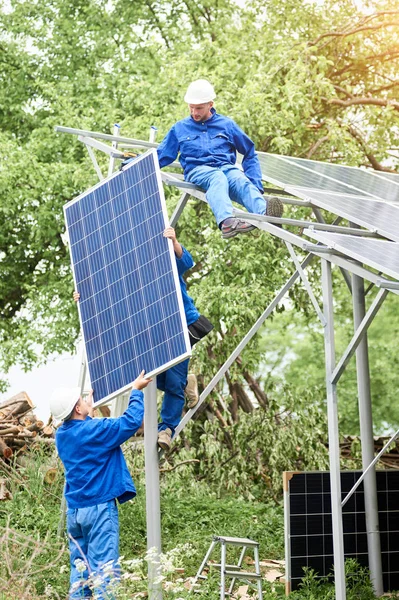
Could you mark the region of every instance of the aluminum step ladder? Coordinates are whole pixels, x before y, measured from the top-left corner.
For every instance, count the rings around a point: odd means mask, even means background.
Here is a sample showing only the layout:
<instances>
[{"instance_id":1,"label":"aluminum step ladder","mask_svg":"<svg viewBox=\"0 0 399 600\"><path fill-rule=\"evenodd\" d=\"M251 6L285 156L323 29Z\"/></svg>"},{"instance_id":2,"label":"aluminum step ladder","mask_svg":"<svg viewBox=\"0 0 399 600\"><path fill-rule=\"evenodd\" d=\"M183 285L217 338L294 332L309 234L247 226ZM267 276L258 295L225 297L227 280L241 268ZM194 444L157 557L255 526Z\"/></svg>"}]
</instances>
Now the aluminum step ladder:
<instances>
[{"instance_id":1,"label":"aluminum step ladder","mask_svg":"<svg viewBox=\"0 0 399 600\"><path fill-rule=\"evenodd\" d=\"M221 579L220 586L220 600L225 600L226 595L231 597L236 579L251 581L257 581L258 595L259 600L263 600L262 589L262 576L260 572L259 555L259 543L250 539L221 536L214 536L210 546L196 575L193 582L192 590L199 579L205 580L208 577L202 573L206 566L220 568ZM242 548L239 560L237 565L226 564L227 545L228 546L241 546ZM248 548L253 549L255 566L255 572L242 571L242 565L243 561ZM218 543L221 547L221 564L208 563L210 556ZM226 578L232 578L228 591L226 593Z\"/></svg>"}]
</instances>

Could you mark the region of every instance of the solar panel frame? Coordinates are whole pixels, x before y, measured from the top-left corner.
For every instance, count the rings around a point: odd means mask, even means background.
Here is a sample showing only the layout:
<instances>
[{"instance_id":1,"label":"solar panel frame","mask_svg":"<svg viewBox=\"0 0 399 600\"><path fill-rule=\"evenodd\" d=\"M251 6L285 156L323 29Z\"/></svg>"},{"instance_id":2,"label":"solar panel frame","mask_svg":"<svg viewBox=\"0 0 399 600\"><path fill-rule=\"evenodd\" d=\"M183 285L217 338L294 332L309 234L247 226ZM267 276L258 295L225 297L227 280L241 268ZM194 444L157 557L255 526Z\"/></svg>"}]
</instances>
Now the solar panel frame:
<instances>
[{"instance_id":1,"label":"solar panel frame","mask_svg":"<svg viewBox=\"0 0 399 600\"><path fill-rule=\"evenodd\" d=\"M151 149L127 165L122 172L116 172L63 206L70 246L71 261L75 288L82 294L78 307L90 378L94 390L97 394L95 405L103 404L130 389L132 382L144 367L149 378L153 377L192 355L173 246L172 242L161 235L169 222L156 150Z\"/></svg>"},{"instance_id":2,"label":"solar panel frame","mask_svg":"<svg viewBox=\"0 0 399 600\"><path fill-rule=\"evenodd\" d=\"M317 232L307 229L304 233L333 249L369 266L370 267L391 277L396 280L399 280L399 244L394 242L364 238L343 234L321 232Z\"/></svg>"}]
</instances>

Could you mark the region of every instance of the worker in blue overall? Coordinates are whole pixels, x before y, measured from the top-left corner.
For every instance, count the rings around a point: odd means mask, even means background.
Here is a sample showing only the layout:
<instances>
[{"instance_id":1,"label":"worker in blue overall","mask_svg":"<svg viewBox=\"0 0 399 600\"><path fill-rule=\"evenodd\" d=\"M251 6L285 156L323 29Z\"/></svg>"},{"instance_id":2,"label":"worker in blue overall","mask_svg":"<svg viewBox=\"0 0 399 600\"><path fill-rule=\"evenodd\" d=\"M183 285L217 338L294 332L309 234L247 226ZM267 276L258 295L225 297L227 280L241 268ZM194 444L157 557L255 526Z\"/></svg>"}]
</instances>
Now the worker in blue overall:
<instances>
[{"instance_id":1,"label":"worker in blue overall","mask_svg":"<svg viewBox=\"0 0 399 600\"><path fill-rule=\"evenodd\" d=\"M142 372L133 383L128 407L120 418L93 419L93 391L83 400L79 388L61 388L55 391L50 402L51 414L62 423L57 430L55 439L57 450L65 469L67 513L67 529L70 553L70 599L95 596L99 600L114 600L113 586L119 581L120 571L118 566L119 554L119 527L116 500L121 504L133 498L136 494L135 487L124 458L120 445L134 435L142 424L144 412L144 395L142 391L150 382Z\"/></svg>"},{"instance_id":2,"label":"worker in blue overall","mask_svg":"<svg viewBox=\"0 0 399 600\"><path fill-rule=\"evenodd\" d=\"M165 450L169 450L174 432L181 419L186 397L187 397L187 407L190 409L195 407L199 400L197 380L195 374L188 374L189 358L163 372L157 376L157 388L165 393L164 394L158 428L158 445ZM167 227L162 235L172 241L176 262L190 342L192 346L212 330L213 326L208 319L199 313L192 298L188 295L186 284L183 278L183 274L195 265L191 255L177 240L175 230L171 227ZM80 299L79 291L74 291L73 297L76 302Z\"/></svg>"},{"instance_id":3,"label":"worker in blue overall","mask_svg":"<svg viewBox=\"0 0 399 600\"><path fill-rule=\"evenodd\" d=\"M157 388L164 391L160 420L158 427L158 445L165 450L169 450L175 429L180 421L185 401L185 389L189 400L188 407L192 408L198 403L198 396L197 385L195 376L189 381L187 387L189 359L186 359L157 376ZM207 318L200 314L196 307L192 298L188 295L186 284L183 278L184 273L195 265L190 253L177 240L175 231L171 226L164 230L164 236L172 241L177 267L184 308L190 340L192 346L214 328Z\"/></svg>"},{"instance_id":4,"label":"worker in blue overall","mask_svg":"<svg viewBox=\"0 0 399 600\"><path fill-rule=\"evenodd\" d=\"M283 204L277 197L265 199L260 166L253 141L243 132L233 120L217 113L213 105L216 95L212 85L208 80L201 79L190 83L184 98L189 108L190 116L174 124L160 144L157 150L159 162L161 168L170 164L178 157L184 172L185 179L205 190L207 201L214 214L223 238L228 238L251 231L255 226L242 219L234 218L232 200L245 207L248 212L267 216L281 217L283 212ZM237 152L243 155L242 169L236 165Z\"/></svg>"}]
</instances>

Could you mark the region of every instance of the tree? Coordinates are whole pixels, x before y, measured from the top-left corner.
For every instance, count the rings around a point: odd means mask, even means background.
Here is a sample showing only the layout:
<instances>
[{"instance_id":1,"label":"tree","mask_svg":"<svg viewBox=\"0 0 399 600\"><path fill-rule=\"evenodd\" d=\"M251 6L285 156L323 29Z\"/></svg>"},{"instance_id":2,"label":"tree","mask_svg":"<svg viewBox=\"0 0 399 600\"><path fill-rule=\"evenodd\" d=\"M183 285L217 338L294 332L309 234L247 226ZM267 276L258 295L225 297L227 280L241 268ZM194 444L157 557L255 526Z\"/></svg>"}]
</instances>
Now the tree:
<instances>
[{"instance_id":1,"label":"tree","mask_svg":"<svg viewBox=\"0 0 399 600\"><path fill-rule=\"evenodd\" d=\"M0 233L1 281L0 362L4 371L17 362L29 368L36 361L73 346L78 333L76 312L71 299L72 283L68 253L63 242L62 205L95 182L94 172L81 144L69 137L53 134L55 124L108 132L112 123L121 122L125 136L146 137L149 125L156 124L162 136L173 122L186 114L181 99L188 82L197 77L208 77L216 84L218 110L232 117L252 136L260 150L382 168L395 168L398 159L390 155L397 147L398 112L395 97L397 82L398 11L373 0L364 14L349 0L304 3L297 0L252 0L243 7L230 0L172 0L137 0L128 4L118 1L15 0L1 5L0 38L2 53L0 66L1 184L0 208L4 223ZM209 209L193 200L179 223L179 237L192 251L200 267L189 278L190 289L200 308L216 324L214 335L196 353L197 370L207 378L225 359L265 307L292 269L279 242L263 234L222 243ZM233 422L238 422L242 412L252 412L252 393L263 407L269 401L259 376L263 358L256 339L230 370L226 381L212 400L222 418L226 404ZM290 296L294 307L308 315L306 295L298 290ZM178 198L169 191L168 204L171 209ZM317 282L317 272L310 268L310 278ZM299 209L292 208L292 215L302 214Z\"/></svg>"}]
</instances>

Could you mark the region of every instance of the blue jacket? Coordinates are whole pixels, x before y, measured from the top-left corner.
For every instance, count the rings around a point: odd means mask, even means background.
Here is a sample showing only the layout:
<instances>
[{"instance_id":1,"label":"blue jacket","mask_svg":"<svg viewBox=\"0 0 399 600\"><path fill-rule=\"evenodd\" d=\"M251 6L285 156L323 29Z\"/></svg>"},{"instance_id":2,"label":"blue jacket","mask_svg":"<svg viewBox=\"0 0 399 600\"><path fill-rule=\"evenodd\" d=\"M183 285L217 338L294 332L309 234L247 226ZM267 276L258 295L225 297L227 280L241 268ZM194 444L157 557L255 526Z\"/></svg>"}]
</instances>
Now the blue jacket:
<instances>
[{"instance_id":1,"label":"blue jacket","mask_svg":"<svg viewBox=\"0 0 399 600\"><path fill-rule=\"evenodd\" d=\"M93 419L89 416L84 420L69 420L63 423L56 432L56 444L59 455L64 465L66 481L65 495L68 507L73 509L84 508L107 502L115 498L122 504L136 495L136 490L132 479L127 467L120 445L134 435L141 425L144 413L144 395L142 391L132 390L128 407L121 417L115 418Z\"/></svg>"},{"instance_id":2,"label":"blue jacket","mask_svg":"<svg viewBox=\"0 0 399 600\"><path fill-rule=\"evenodd\" d=\"M194 266L194 262L190 253L182 246L183 252L182 256L180 258L176 257L177 268L179 276L179 280L187 324L188 326L195 322L199 318L200 314L195 306L193 299L188 295L187 290L186 284L182 276L186 271Z\"/></svg>"},{"instance_id":3,"label":"blue jacket","mask_svg":"<svg viewBox=\"0 0 399 600\"><path fill-rule=\"evenodd\" d=\"M160 144L157 150L160 167L166 166L175 160L180 152L179 160L184 171L185 179L191 170L198 166L204 165L214 167L218 167L228 164L234 165L236 161L236 151L243 155L242 166L246 177L263 193L262 177L260 166L253 141L245 134L233 120L219 114L212 108L212 116L204 122L197 122L190 116L174 124Z\"/></svg>"}]
</instances>

